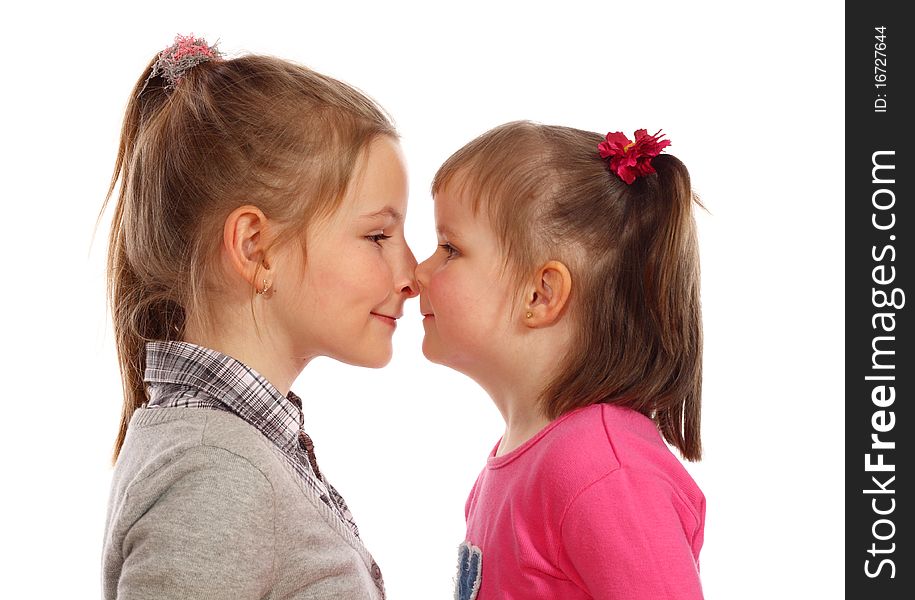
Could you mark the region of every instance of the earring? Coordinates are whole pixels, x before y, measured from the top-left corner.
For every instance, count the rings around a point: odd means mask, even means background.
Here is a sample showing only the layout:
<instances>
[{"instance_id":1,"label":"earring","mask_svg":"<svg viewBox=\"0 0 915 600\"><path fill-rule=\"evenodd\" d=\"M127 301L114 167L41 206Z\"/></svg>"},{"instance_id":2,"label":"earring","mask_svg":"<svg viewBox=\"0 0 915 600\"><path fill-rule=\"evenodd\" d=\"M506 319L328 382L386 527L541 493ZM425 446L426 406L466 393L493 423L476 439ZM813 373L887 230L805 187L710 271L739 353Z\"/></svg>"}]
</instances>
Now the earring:
<instances>
[{"instance_id":1,"label":"earring","mask_svg":"<svg viewBox=\"0 0 915 600\"><path fill-rule=\"evenodd\" d=\"M533 314L531 311L527 311L525 316L527 317L525 318L532 318Z\"/></svg>"},{"instance_id":2,"label":"earring","mask_svg":"<svg viewBox=\"0 0 915 600\"><path fill-rule=\"evenodd\" d=\"M263 280L264 286L263 290L256 290L257 295L265 295L268 290L272 284L268 284L267 280L265 279ZM274 292L275 294L275 289Z\"/></svg>"}]
</instances>

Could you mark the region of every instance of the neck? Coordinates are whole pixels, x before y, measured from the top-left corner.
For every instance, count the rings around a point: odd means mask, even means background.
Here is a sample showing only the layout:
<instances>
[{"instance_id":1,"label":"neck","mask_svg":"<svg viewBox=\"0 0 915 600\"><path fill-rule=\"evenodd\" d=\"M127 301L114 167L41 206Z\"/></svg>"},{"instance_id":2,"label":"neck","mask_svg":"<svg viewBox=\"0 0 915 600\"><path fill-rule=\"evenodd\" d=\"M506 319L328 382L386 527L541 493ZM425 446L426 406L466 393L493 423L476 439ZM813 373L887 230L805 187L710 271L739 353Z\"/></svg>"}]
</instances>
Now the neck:
<instances>
[{"instance_id":1,"label":"neck","mask_svg":"<svg viewBox=\"0 0 915 600\"><path fill-rule=\"evenodd\" d=\"M541 410L539 401L543 391L555 375L571 339L568 328L564 325L554 327L523 330L520 335L508 335L503 337L503 346L498 358L492 357L484 372L474 378L488 393L505 420L505 432L495 456L501 456L515 449L533 437L551 421Z\"/></svg>"},{"instance_id":2,"label":"neck","mask_svg":"<svg viewBox=\"0 0 915 600\"><path fill-rule=\"evenodd\" d=\"M502 415L505 422L505 431L495 456L502 456L517 448L535 435L551 421L540 410L538 400L543 389L548 382L547 378L548 370L534 366L528 360L523 371L507 378L504 373L487 381L483 377L476 380L485 389ZM543 376L531 377L531 373L543 373Z\"/></svg>"},{"instance_id":3,"label":"neck","mask_svg":"<svg viewBox=\"0 0 915 600\"><path fill-rule=\"evenodd\" d=\"M503 413L506 423L506 428L499 446L496 452L496 456L502 456L514 450L532 438L550 422L536 407L523 405L517 402L510 413Z\"/></svg>"},{"instance_id":4,"label":"neck","mask_svg":"<svg viewBox=\"0 0 915 600\"><path fill-rule=\"evenodd\" d=\"M243 331L229 327L214 327L215 332L205 332L193 327L189 324L181 340L215 350L238 360L256 371L274 386L282 395L286 396L295 380L313 357L304 358L292 356L292 352L286 351L262 326L260 331Z\"/></svg>"}]
</instances>

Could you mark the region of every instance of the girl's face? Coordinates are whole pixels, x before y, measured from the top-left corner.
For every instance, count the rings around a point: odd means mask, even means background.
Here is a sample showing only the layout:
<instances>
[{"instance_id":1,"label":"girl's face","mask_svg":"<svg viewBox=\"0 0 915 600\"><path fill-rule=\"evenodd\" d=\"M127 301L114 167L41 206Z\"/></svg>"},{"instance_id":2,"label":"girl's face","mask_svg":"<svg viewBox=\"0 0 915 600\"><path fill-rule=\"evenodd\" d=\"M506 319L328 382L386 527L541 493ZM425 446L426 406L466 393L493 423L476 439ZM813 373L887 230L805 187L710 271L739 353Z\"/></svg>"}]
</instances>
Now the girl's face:
<instances>
[{"instance_id":1,"label":"girl's face","mask_svg":"<svg viewBox=\"0 0 915 600\"><path fill-rule=\"evenodd\" d=\"M291 244L281 254L282 262L277 261L276 292L269 300L295 358L309 359L320 354L358 366L381 367L388 363L392 354L392 337L405 300L416 295L417 287L413 278L416 261L404 238L403 220L406 213L408 191L406 170L399 143L383 135L372 142L365 157L356 168L353 181L341 206L328 220L314 226L306 243L307 259L303 262L299 245Z\"/></svg>"},{"instance_id":2,"label":"girl's face","mask_svg":"<svg viewBox=\"0 0 915 600\"><path fill-rule=\"evenodd\" d=\"M424 330L423 353L429 360L458 370L482 382L499 373L507 358L505 346L493 340L507 340L512 327L511 310L514 295L509 288L507 277L503 276L500 246L487 217L481 214L474 216L466 199L446 189L435 196L435 216L439 246L435 253L416 268Z\"/></svg>"}]
</instances>

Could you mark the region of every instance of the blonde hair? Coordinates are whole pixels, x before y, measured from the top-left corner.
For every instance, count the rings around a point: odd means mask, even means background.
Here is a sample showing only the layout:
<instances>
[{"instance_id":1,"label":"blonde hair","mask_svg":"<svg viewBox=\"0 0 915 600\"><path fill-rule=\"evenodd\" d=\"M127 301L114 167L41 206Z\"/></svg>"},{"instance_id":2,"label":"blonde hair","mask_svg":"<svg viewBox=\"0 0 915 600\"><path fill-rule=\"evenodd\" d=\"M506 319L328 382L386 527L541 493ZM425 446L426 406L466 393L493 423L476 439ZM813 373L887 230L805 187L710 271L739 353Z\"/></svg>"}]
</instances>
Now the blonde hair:
<instances>
[{"instance_id":1,"label":"blonde hair","mask_svg":"<svg viewBox=\"0 0 915 600\"><path fill-rule=\"evenodd\" d=\"M227 60L209 60L186 71L174 87L160 74L152 74L155 56L138 79L127 107L114 172L102 213L120 182L110 235L107 269L109 299L124 393L124 404L113 456L120 452L131 416L147 400L144 379L146 341L181 339L188 318L206 328L211 320L209 296L220 288L215 269L225 217L239 205L255 204L280 228L274 248L298 239L304 256L305 235L312 223L333 213L339 207L360 156L376 136L398 136L389 118L377 104L349 85L295 64L274 57L251 55Z\"/></svg>"},{"instance_id":2,"label":"blonde hair","mask_svg":"<svg viewBox=\"0 0 915 600\"><path fill-rule=\"evenodd\" d=\"M437 172L432 185L433 194L453 186L470 201L474 215L484 210L501 244L505 270L518 290L547 259L561 260L569 267L573 281L569 313L577 325L573 343L554 378L540 394L543 413L551 419L576 408L600 402L629 407L653 419L666 439L688 460L701 459L700 427L702 340L698 246L692 204L699 204L684 164L671 154L661 154L651 161L658 173L639 178L630 186L610 171L596 149L603 135L575 129L521 121L504 124L479 136L450 157Z\"/></svg>"}]
</instances>

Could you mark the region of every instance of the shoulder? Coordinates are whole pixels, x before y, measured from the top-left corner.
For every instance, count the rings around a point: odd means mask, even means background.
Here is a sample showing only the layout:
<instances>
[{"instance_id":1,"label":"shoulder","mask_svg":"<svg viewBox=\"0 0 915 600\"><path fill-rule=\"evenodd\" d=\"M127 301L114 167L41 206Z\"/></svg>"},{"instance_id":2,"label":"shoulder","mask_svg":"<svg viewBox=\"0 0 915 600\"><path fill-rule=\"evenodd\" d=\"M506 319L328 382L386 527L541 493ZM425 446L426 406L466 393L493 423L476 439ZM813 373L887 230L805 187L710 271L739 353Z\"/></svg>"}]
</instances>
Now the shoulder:
<instances>
[{"instance_id":1,"label":"shoulder","mask_svg":"<svg viewBox=\"0 0 915 600\"><path fill-rule=\"evenodd\" d=\"M540 442L535 449L535 462L538 469L546 475L593 478L602 476L620 467L620 459L610 438L605 422L604 409L603 405L590 405L569 412L561 416L548 425Z\"/></svg>"},{"instance_id":2,"label":"shoulder","mask_svg":"<svg viewBox=\"0 0 915 600\"><path fill-rule=\"evenodd\" d=\"M272 495L268 441L255 429L231 413L206 409L173 408L147 409L133 419L115 468L113 485L134 498L148 495L151 499L166 492L173 493L192 482L196 493L219 489L219 494L227 494L230 498L239 495Z\"/></svg>"},{"instance_id":3,"label":"shoulder","mask_svg":"<svg viewBox=\"0 0 915 600\"><path fill-rule=\"evenodd\" d=\"M146 410L133 419L115 468L109 505L109 537L126 539L129 531L145 531L144 527L159 531L172 527L176 535L202 529L245 531L254 529L266 532L272 541L277 496L272 478L255 453L241 452L231 444L208 443L208 422L213 418L221 422L228 416L214 410L178 408ZM243 429L237 429L239 435L247 435Z\"/></svg>"},{"instance_id":4,"label":"shoulder","mask_svg":"<svg viewBox=\"0 0 915 600\"><path fill-rule=\"evenodd\" d=\"M694 505L704 504L704 498L680 462L666 445L653 421L633 410L605 404L595 404L572 411L554 421L555 425L544 438L536 460L537 471L547 485L565 495L568 502L580 497L589 488L601 480L603 487L624 479L633 479L647 484L646 489L659 487L684 496Z\"/></svg>"},{"instance_id":5,"label":"shoulder","mask_svg":"<svg viewBox=\"0 0 915 600\"><path fill-rule=\"evenodd\" d=\"M673 503L685 505L698 514L705 511L705 498L700 489L687 471L683 463L674 453L664 440L654 421L634 410L603 404L604 423L610 440L620 461L621 467L618 479L628 479L639 484L645 491L643 495L651 494L653 489L658 494L671 496Z\"/></svg>"},{"instance_id":6,"label":"shoulder","mask_svg":"<svg viewBox=\"0 0 915 600\"><path fill-rule=\"evenodd\" d=\"M541 434L541 439L528 450L529 457L525 457L526 467L531 471L529 485L552 506L559 511L593 482L620 468L620 461L604 427L602 411L598 404L574 410L561 416L549 424Z\"/></svg>"},{"instance_id":7,"label":"shoulder","mask_svg":"<svg viewBox=\"0 0 915 600\"><path fill-rule=\"evenodd\" d=\"M182 458L185 464L200 461L218 465L221 461L227 464L248 464L255 470L269 472L277 460L278 450L263 434L233 413L218 410L186 408L154 408L138 410L132 419L116 470L133 471L136 479L142 479Z\"/></svg>"},{"instance_id":8,"label":"shoulder","mask_svg":"<svg viewBox=\"0 0 915 600\"><path fill-rule=\"evenodd\" d=\"M243 458L258 468L265 471L272 471L281 453L275 444L256 428L231 412L216 410L210 410L205 425L201 432L200 445L223 450Z\"/></svg>"},{"instance_id":9,"label":"shoulder","mask_svg":"<svg viewBox=\"0 0 915 600\"><path fill-rule=\"evenodd\" d=\"M288 478L278 451L259 431L231 413L215 410L179 408L156 408L139 411L132 420L113 474L109 511L111 518L133 520L154 504L165 502L201 502L212 507L216 504L230 508L235 503L255 504L272 515L275 508L278 483Z\"/></svg>"}]
</instances>

